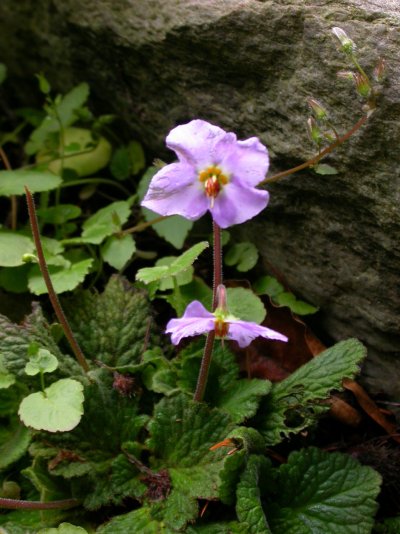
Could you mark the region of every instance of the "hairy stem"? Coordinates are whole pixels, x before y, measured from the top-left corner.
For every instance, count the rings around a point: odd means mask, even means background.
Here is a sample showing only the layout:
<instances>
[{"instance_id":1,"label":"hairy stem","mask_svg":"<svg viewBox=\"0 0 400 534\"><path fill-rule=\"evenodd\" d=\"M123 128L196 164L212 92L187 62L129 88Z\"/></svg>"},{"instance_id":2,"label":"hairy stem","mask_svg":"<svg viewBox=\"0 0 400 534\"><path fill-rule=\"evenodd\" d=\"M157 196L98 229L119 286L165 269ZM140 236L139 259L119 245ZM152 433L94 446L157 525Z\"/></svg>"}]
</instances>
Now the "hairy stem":
<instances>
[{"instance_id":1,"label":"hairy stem","mask_svg":"<svg viewBox=\"0 0 400 534\"><path fill-rule=\"evenodd\" d=\"M18 208L17 199L15 195L12 195L10 199L11 205L11 228L12 230L16 230L17 226L17 220ZM12 169L11 165L7 156L5 152L1 146L0 147L0 156L4 164L5 168L9 171L13 170Z\"/></svg>"},{"instance_id":2,"label":"hairy stem","mask_svg":"<svg viewBox=\"0 0 400 534\"><path fill-rule=\"evenodd\" d=\"M48 294L53 308L58 320L62 327L68 341L79 363L85 372L89 372L89 367L82 351L77 341L67 320L56 293L53 286L45 259L41 242L38 222L34 203L32 195L27 187L25 187L30 223L38 257L39 264L42 275L47 288Z\"/></svg>"},{"instance_id":3,"label":"hairy stem","mask_svg":"<svg viewBox=\"0 0 400 534\"><path fill-rule=\"evenodd\" d=\"M208 333L204 350L196 388L194 395L193 400L197 402L202 402L207 383L208 375L211 362L214 343L215 337L215 332L214 330Z\"/></svg>"},{"instance_id":4,"label":"hairy stem","mask_svg":"<svg viewBox=\"0 0 400 534\"><path fill-rule=\"evenodd\" d=\"M55 501L48 502L34 501L29 501L16 499L0 498L0 508L13 509L25 509L38 510L61 509L66 509L75 507L79 505L80 501L74 498Z\"/></svg>"},{"instance_id":5,"label":"hairy stem","mask_svg":"<svg viewBox=\"0 0 400 534\"><path fill-rule=\"evenodd\" d=\"M212 312L217 308L217 288L222 282L223 275L222 272L222 257L221 234L221 230L218 224L213 220L213 295ZM202 359L196 388L193 399L198 402L202 401L206 387L211 362L215 336L215 330L208 333Z\"/></svg>"},{"instance_id":6,"label":"hairy stem","mask_svg":"<svg viewBox=\"0 0 400 534\"><path fill-rule=\"evenodd\" d=\"M369 117L368 115L363 115L351 129L342 136L337 139L330 145L320 152L315 156L307 161L295 167L279 173L263 180L260 184L266 183L270 183L275 182L285 177L307 168L315 165L324 157L346 141L358 130L366 123Z\"/></svg>"}]
</instances>

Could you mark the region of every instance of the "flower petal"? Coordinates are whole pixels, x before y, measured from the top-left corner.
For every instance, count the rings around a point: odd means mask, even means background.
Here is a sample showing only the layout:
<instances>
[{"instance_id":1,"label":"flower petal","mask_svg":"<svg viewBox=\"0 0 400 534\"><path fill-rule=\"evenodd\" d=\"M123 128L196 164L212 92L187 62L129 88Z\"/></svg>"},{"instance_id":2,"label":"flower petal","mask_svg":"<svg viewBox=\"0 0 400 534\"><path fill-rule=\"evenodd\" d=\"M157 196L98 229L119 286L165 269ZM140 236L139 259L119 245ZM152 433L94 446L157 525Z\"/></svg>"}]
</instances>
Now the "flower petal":
<instances>
[{"instance_id":1,"label":"flower petal","mask_svg":"<svg viewBox=\"0 0 400 534\"><path fill-rule=\"evenodd\" d=\"M233 141L226 136L215 145L215 152L219 158L219 162L223 172L229 175L232 180L245 186L255 186L261 182L265 177L269 167L269 156L266 148L256 136L243 141L231 142Z\"/></svg>"},{"instance_id":2,"label":"flower petal","mask_svg":"<svg viewBox=\"0 0 400 534\"><path fill-rule=\"evenodd\" d=\"M141 204L143 206L153 211L162 215L181 215L190 220L195 220L201 217L208 209L208 200L192 166L181 163L174 163L163 167L152 179L148 191Z\"/></svg>"},{"instance_id":3,"label":"flower petal","mask_svg":"<svg viewBox=\"0 0 400 534\"><path fill-rule=\"evenodd\" d=\"M203 305L200 301L194 300L196 301L193 301L187 306L183 315L183 318L197 317L206 318L210 318L214 320L215 320L215 318L214 314L208 311Z\"/></svg>"},{"instance_id":4,"label":"flower petal","mask_svg":"<svg viewBox=\"0 0 400 534\"><path fill-rule=\"evenodd\" d=\"M211 313L198 301L192 301L187 307L182 318L172 319L168 322L166 329L166 333L170 333L172 343L176 345L185 337L189 337L208 332L214 329L215 321L215 316Z\"/></svg>"},{"instance_id":5,"label":"flower petal","mask_svg":"<svg viewBox=\"0 0 400 534\"><path fill-rule=\"evenodd\" d=\"M227 134L224 130L203 120L197 119L183 125L178 126L171 131L165 140L168 147L176 152L180 161L184 163L192 165L195 169L198 172L215 163L213 156L215 144L222 138L224 138Z\"/></svg>"},{"instance_id":6,"label":"flower petal","mask_svg":"<svg viewBox=\"0 0 400 534\"><path fill-rule=\"evenodd\" d=\"M268 339L284 341L288 341L287 337L271 329L259 325L255 323L237 320L239 321L233 321L229 323L229 329L227 335L228 339L236 340L241 348L248 346L255 338L260 336Z\"/></svg>"},{"instance_id":7,"label":"flower petal","mask_svg":"<svg viewBox=\"0 0 400 534\"><path fill-rule=\"evenodd\" d=\"M235 224L239 224L252 218L262 211L268 205L269 193L264 190L258 190L254 188L244 187L235 183L231 182L224 186L218 195L211 210L212 216L216 223L222 228L226 228Z\"/></svg>"}]
</instances>

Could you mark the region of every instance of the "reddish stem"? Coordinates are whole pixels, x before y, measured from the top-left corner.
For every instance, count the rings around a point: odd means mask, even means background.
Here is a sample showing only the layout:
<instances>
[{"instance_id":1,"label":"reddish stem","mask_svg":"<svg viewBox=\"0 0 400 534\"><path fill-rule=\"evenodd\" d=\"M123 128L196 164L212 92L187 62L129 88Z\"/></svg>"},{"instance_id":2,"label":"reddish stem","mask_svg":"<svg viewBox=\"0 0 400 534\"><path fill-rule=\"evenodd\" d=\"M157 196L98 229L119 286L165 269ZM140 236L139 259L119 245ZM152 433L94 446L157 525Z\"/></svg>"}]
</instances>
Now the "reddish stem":
<instances>
[{"instance_id":1,"label":"reddish stem","mask_svg":"<svg viewBox=\"0 0 400 534\"><path fill-rule=\"evenodd\" d=\"M79 363L86 373L89 371L89 367L82 351L74 335L65 315L53 286L45 259L41 242L38 222L34 203L32 195L27 187L25 187L30 222L37 253L39 265L44 281L46 285L51 303L58 320L62 327L68 341Z\"/></svg>"},{"instance_id":2,"label":"reddish stem","mask_svg":"<svg viewBox=\"0 0 400 534\"><path fill-rule=\"evenodd\" d=\"M342 144L347 140L359 129L366 123L369 117L368 115L365 115L359 119L359 120L351 129L338 139L315 156L309 160L295 167L285 171L279 173L263 180L260 184L267 183L271 183L279 180L282 178L290 175L309 167L313 166L321 160L325 156L333 151L337 147Z\"/></svg>"},{"instance_id":3,"label":"reddish stem","mask_svg":"<svg viewBox=\"0 0 400 534\"><path fill-rule=\"evenodd\" d=\"M17 199L15 195L12 195L10 199L11 205L11 228L12 230L16 230L17 226L17 218L18 208ZM0 147L0 156L4 164L5 168L9 171L13 170L12 169L11 165L7 156L5 152L1 146Z\"/></svg>"},{"instance_id":4,"label":"reddish stem","mask_svg":"<svg viewBox=\"0 0 400 534\"><path fill-rule=\"evenodd\" d=\"M80 504L80 501L74 498L55 501L48 502L20 500L16 499L0 498L0 508L13 509L25 509L38 510L61 509L65 509L72 508Z\"/></svg>"},{"instance_id":5,"label":"reddish stem","mask_svg":"<svg viewBox=\"0 0 400 534\"><path fill-rule=\"evenodd\" d=\"M218 224L213 220L213 293L212 312L217 308L217 288L222 282L223 277L222 270L222 255L221 234L221 230ZM197 384L193 399L194 401L201 402L203 398L206 387L211 362L215 336L215 332L214 330L208 333L202 359Z\"/></svg>"}]
</instances>

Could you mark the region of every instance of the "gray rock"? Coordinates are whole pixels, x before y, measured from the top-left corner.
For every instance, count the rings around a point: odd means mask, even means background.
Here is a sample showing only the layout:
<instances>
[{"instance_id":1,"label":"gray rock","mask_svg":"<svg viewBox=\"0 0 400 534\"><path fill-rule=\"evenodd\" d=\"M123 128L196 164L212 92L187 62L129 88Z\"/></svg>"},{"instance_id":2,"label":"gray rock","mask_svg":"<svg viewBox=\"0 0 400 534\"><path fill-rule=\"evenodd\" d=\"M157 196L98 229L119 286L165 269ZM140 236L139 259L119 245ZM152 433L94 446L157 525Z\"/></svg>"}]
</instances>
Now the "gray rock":
<instances>
[{"instance_id":1,"label":"gray rock","mask_svg":"<svg viewBox=\"0 0 400 534\"><path fill-rule=\"evenodd\" d=\"M90 0L83 2L76 0L2 0L0 7L1 34L0 55L8 65L17 97L27 96L32 75L40 70L47 74L54 86L64 90L83 79L90 83L98 110L111 111L123 117L132 133L142 139L152 154L165 157L164 136L176 124L198 117L214 122L244 138L257 134L269 148L274 172L299 164L313 154L304 126L308 115L305 98L312 95L323 101L332 111L332 119L342 133L351 127L361 115L361 105L348 83L336 78L336 71L344 67L345 61L330 30L334 26L342 26L357 43L364 66L373 66L381 55L387 59L388 78L376 112L363 129L329 159L340 173L326 178L306 171L270 186L271 202L265 213L239 232L256 242L265 258L280 271L294 291L321 308L321 324L334 341L353 335L368 344L371 352L363 374L372 391L383 391L394 397L400 395L399 274L399 180L400 101L399 80L400 16L396 0Z\"/></svg>"}]
</instances>

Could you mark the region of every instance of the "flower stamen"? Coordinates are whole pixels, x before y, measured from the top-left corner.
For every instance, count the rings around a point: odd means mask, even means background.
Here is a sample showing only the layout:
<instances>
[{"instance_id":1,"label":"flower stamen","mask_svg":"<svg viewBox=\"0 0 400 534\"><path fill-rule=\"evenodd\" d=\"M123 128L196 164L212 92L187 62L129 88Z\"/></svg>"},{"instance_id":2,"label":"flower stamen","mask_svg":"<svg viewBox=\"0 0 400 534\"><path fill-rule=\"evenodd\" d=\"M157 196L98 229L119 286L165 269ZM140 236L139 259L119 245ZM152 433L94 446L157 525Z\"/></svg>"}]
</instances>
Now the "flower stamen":
<instances>
[{"instance_id":1,"label":"flower stamen","mask_svg":"<svg viewBox=\"0 0 400 534\"><path fill-rule=\"evenodd\" d=\"M199 181L204 183L204 189L207 196L210 197L210 207L213 208L215 199L218 195L224 185L228 184L228 177L222 173L221 169L215 166L210 166L199 173Z\"/></svg>"}]
</instances>

